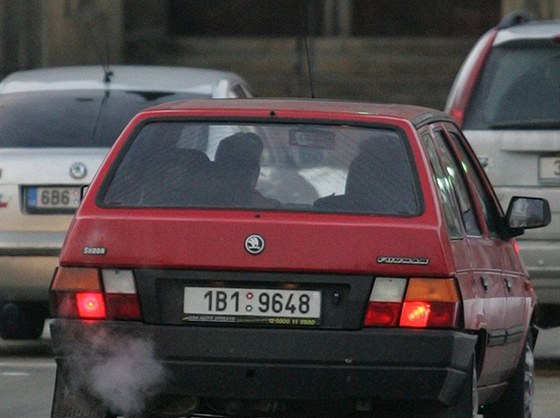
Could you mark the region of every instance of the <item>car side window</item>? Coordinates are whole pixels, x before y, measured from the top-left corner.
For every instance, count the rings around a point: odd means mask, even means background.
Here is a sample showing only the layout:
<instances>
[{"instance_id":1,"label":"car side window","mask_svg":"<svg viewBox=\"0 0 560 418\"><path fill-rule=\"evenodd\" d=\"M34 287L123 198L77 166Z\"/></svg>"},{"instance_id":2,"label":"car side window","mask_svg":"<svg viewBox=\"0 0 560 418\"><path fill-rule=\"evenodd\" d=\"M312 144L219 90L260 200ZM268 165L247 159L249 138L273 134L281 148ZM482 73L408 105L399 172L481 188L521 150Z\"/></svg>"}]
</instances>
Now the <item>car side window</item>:
<instances>
[{"instance_id":1,"label":"car side window","mask_svg":"<svg viewBox=\"0 0 560 418\"><path fill-rule=\"evenodd\" d=\"M476 214L476 208L473 204L471 197L464 175L464 171L462 167L454 157L453 151L451 150L447 139L443 131L437 130L434 134L435 145L439 151L448 180L456 196L459 206L465 230L468 235L477 236L482 235Z\"/></svg>"},{"instance_id":2,"label":"car side window","mask_svg":"<svg viewBox=\"0 0 560 418\"><path fill-rule=\"evenodd\" d=\"M479 174L477 171L473 162L466 150L464 143L459 135L455 132L450 131L451 140L456 144L461 163L461 167L466 175L474 186L475 196L479 203L482 209L486 225L490 236L495 237L499 237L499 221L501 218L500 214L495 202L492 197L484 186Z\"/></svg>"},{"instance_id":3,"label":"car side window","mask_svg":"<svg viewBox=\"0 0 560 418\"><path fill-rule=\"evenodd\" d=\"M456 200L453 194L452 186L449 181L448 176L441 162L435 145L430 135L426 133L421 137L429 159L434 179L438 192L448 232L452 239L459 239L463 237L460 221L460 211Z\"/></svg>"}]
</instances>

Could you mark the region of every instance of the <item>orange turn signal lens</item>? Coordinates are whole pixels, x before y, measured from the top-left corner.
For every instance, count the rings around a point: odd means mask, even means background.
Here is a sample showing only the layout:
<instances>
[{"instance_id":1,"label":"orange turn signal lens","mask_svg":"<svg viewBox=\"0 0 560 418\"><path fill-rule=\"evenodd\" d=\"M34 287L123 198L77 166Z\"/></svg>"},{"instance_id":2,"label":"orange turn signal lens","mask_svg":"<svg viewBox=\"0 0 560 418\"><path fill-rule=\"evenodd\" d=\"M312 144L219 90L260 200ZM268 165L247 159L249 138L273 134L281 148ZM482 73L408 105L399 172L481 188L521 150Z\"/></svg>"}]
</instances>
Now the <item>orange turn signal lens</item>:
<instances>
[{"instance_id":1,"label":"orange turn signal lens","mask_svg":"<svg viewBox=\"0 0 560 418\"><path fill-rule=\"evenodd\" d=\"M405 301L439 301L446 302L459 301L460 299L455 281L453 278L444 278L440 279L436 278L411 278L406 292Z\"/></svg>"},{"instance_id":2,"label":"orange turn signal lens","mask_svg":"<svg viewBox=\"0 0 560 418\"><path fill-rule=\"evenodd\" d=\"M52 284L51 289L56 291L67 290L101 290L100 279L98 270L93 268L58 267L56 271L54 279Z\"/></svg>"}]
</instances>

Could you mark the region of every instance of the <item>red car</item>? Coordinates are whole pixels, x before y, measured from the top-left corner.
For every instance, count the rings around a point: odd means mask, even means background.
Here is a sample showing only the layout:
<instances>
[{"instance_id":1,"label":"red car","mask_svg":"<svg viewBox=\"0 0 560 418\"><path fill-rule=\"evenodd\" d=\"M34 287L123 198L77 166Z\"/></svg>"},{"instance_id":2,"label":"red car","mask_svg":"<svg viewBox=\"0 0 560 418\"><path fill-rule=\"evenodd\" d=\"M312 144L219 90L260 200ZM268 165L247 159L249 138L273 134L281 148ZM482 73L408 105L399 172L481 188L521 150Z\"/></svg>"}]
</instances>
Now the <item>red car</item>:
<instances>
[{"instance_id":1,"label":"red car","mask_svg":"<svg viewBox=\"0 0 560 418\"><path fill-rule=\"evenodd\" d=\"M474 417L478 411L486 417L529 417L533 387L533 349L538 333L531 320L536 302L531 282L521 260L514 237L551 221L547 200L515 196L504 214L483 171L463 135L450 117L439 111L410 106L311 100L244 100L193 100L158 106L138 113L120 136L89 187L69 229L50 289L52 315L51 334L57 366L52 417L175 416L202 414L225 416L337 416Z\"/></svg>"}]
</instances>

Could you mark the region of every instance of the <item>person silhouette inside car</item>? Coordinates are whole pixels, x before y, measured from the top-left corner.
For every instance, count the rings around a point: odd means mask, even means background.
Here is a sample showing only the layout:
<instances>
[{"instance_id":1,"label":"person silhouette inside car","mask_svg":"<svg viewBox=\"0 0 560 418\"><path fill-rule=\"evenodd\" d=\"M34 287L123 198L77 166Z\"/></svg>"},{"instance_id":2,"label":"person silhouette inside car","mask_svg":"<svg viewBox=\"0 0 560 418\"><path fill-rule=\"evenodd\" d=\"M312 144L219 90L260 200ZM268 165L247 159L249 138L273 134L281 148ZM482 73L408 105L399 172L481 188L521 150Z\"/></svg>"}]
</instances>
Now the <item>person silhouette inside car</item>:
<instances>
[{"instance_id":1,"label":"person silhouette inside car","mask_svg":"<svg viewBox=\"0 0 560 418\"><path fill-rule=\"evenodd\" d=\"M260 172L260 160L263 150L263 144L261 138L253 133L237 133L225 138L220 142L216 151L214 162L219 174L220 182L219 186L225 204L240 207L271 208L277 208L281 206L280 201L264 197L256 188Z\"/></svg>"}]
</instances>

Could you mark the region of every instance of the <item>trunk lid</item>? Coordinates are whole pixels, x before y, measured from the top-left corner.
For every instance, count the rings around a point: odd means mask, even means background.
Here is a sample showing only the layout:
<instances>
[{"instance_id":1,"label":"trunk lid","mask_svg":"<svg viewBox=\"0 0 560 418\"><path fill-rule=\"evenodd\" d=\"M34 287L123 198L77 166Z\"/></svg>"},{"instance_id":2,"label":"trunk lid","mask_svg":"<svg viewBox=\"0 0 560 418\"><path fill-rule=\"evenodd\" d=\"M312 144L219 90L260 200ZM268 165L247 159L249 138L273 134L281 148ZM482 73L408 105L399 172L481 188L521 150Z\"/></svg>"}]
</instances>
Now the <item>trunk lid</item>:
<instances>
[{"instance_id":1,"label":"trunk lid","mask_svg":"<svg viewBox=\"0 0 560 418\"><path fill-rule=\"evenodd\" d=\"M62 264L97 264L116 267L227 270L311 271L316 272L405 275L448 274L452 269L449 248L442 246L441 229L426 215L410 218L270 212L191 210L126 210L126 216L119 216L119 210L98 209L101 219L87 214L78 217L69 233L61 259ZM246 249L247 238L258 234L264 241L264 251L256 256ZM130 251L130 242L134 242L134 252Z\"/></svg>"}]
</instances>

